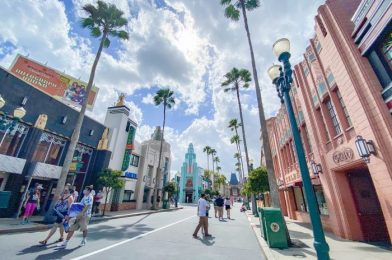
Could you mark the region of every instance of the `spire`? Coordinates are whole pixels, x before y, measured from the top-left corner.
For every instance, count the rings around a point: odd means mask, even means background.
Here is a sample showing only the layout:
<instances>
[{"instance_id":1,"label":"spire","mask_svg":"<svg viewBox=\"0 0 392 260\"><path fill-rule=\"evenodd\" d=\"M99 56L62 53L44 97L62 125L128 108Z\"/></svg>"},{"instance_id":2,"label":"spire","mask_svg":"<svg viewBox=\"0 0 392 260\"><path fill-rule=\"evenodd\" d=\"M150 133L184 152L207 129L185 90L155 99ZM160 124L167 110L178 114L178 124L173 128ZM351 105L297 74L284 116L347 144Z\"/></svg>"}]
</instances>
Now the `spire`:
<instances>
[{"instance_id":1,"label":"spire","mask_svg":"<svg viewBox=\"0 0 392 260\"><path fill-rule=\"evenodd\" d=\"M162 134L161 127L159 126L157 126L155 130L154 131L154 132L151 137L152 140L160 141L162 138Z\"/></svg>"},{"instance_id":2,"label":"spire","mask_svg":"<svg viewBox=\"0 0 392 260\"><path fill-rule=\"evenodd\" d=\"M236 173L232 173L231 176L229 184L232 185L237 185L239 184Z\"/></svg>"}]
</instances>

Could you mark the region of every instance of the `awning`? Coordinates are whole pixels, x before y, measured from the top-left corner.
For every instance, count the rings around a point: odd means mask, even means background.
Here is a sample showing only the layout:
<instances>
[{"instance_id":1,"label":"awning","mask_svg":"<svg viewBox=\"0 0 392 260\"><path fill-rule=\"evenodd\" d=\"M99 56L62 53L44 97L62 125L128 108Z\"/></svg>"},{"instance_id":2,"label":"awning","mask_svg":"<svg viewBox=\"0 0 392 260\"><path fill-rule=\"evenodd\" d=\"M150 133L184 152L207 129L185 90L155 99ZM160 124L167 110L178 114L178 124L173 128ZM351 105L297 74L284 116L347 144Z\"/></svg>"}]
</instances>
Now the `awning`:
<instances>
[{"instance_id":1,"label":"awning","mask_svg":"<svg viewBox=\"0 0 392 260\"><path fill-rule=\"evenodd\" d=\"M27 160L11 156L0 154L0 171L3 172L19 174L21 174L25 165L26 161Z\"/></svg>"},{"instance_id":2,"label":"awning","mask_svg":"<svg viewBox=\"0 0 392 260\"><path fill-rule=\"evenodd\" d=\"M60 166L53 165L47 164L40 162L35 162L33 166L33 170L34 168L32 175L34 177L39 177L53 179L59 179L59 178L61 174L62 167Z\"/></svg>"}]
</instances>

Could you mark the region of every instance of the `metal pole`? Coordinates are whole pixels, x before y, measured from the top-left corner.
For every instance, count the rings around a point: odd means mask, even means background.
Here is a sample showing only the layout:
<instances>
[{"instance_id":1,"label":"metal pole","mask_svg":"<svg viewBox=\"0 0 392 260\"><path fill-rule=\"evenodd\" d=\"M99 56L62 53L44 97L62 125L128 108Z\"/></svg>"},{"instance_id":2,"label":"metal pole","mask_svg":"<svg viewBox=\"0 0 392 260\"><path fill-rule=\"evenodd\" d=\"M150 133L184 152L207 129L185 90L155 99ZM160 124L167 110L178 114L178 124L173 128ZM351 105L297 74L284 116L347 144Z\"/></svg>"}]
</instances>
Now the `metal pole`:
<instances>
[{"instance_id":1,"label":"metal pole","mask_svg":"<svg viewBox=\"0 0 392 260\"><path fill-rule=\"evenodd\" d=\"M294 142L301 175L305 192L305 196L308 203L308 208L314 236L314 244L317 254L318 260L329 260L329 247L326 241L318 209L314 192L312 186L304 151L302 144L301 139L291 101L289 93L291 86L292 79L291 75L292 73L289 61L290 53L283 53L279 60L284 63L284 70L285 74L283 78L280 79L281 89L284 95L284 99L291 127Z\"/></svg>"}]
</instances>

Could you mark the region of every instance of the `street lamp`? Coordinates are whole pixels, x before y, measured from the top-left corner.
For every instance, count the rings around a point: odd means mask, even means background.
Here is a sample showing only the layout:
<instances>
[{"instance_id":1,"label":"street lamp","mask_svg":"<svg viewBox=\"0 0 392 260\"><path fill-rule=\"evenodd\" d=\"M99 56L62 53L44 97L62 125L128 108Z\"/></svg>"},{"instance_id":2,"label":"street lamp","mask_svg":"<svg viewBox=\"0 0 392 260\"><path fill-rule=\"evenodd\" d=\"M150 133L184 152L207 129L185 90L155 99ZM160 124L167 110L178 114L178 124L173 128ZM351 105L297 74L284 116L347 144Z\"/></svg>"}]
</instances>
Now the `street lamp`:
<instances>
[{"instance_id":1,"label":"street lamp","mask_svg":"<svg viewBox=\"0 0 392 260\"><path fill-rule=\"evenodd\" d=\"M370 161L370 156L371 154L376 155L376 150L374 144L372 140L367 141L361 136L359 135L356 137L355 144L360 157L366 162L364 163L369 163Z\"/></svg>"},{"instance_id":2,"label":"street lamp","mask_svg":"<svg viewBox=\"0 0 392 260\"><path fill-rule=\"evenodd\" d=\"M8 114L5 112L1 115L0 120L0 130L6 131L8 130L12 131L20 119L24 117L26 113L26 111L23 107L19 107L13 110L13 117L11 121L9 120L7 120ZM6 103L6 102L2 97L0 94L0 109L4 107Z\"/></svg>"},{"instance_id":3,"label":"street lamp","mask_svg":"<svg viewBox=\"0 0 392 260\"><path fill-rule=\"evenodd\" d=\"M329 247L325 239L324 231L323 230L314 192L312 186L309 172L306 160L305 155L295 117L292 104L289 93L291 88L292 78L292 72L291 65L289 61L290 55L290 41L284 37L274 43L273 48L273 52L277 57L279 61L283 63L283 71L281 66L275 65L271 66L268 70L269 76L276 87L282 103L285 103L286 108L290 123L297 156L305 193L306 200L308 204L310 218L313 229L314 239L314 244L317 254L318 260L329 260Z\"/></svg>"},{"instance_id":4,"label":"street lamp","mask_svg":"<svg viewBox=\"0 0 392 260\"><path fill-rule=\"evenodd\" d=\"M314 175L317 176L318 176L319 173L322 173L322 168L321 164L317 164L316 162L312 160L311 163L312 170Z\"/></svg>"}]
</instances>

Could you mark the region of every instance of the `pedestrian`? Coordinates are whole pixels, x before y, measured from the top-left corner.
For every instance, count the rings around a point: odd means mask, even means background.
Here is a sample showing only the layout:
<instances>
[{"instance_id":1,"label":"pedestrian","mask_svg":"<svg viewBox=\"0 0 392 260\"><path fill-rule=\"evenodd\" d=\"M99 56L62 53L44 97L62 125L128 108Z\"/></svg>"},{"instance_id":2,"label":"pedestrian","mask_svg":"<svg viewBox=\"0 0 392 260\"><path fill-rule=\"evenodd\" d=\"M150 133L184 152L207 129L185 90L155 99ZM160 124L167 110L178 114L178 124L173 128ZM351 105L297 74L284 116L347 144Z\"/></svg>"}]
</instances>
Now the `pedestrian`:
<instances>
[{"instance_id":1,"label":"pedestrian","mask_svg":"<svg viewBox=\"0 0 392 260\"><path fill-rule=\"evenodd\" d=\"M76 186L73 186L72 189L73 193L72 191L74 202L77 202L78 200L79 193L78 192L76 189Z\"/></svg>"},{"instance_id":2,"label":"pedestrian","mask_svg":"<svg viewBox=\"0 0 392 260\"><path fill-rule=\"evenodd\" d=\"M94 197L94 202L93 211L95 214L99 214L100 209L99 208L99 207L102 202L103 197L103 193L102 190L99 190L97 194Z\"/></svg>"},{"instance_id":3,"label":"pedestrian","mask_svg":"<svg viewBox=\"0 0 392 260\"><path fill-rule=\"evenodd\" d=\"M74 204L79 204L83 206L83 207L82 211L78 214L77 214L75 222L70 226L67 236L66 240L62 242L62 243L58 245L61 248L66 248L69 241L72 237L75 231L79 230L83 232L83 238L80 245L83 246L86 244L86 240L88 228L88 224L91 217L93 201L93 196L91 195L92 187L90 186L86 186L84 191L83 192L84 196L81 201L80 203L75 203L71 205L71 209ZM69 212L69 217L71 217L71 212Z\"/></svg>"},{"instance_id":4,"label":"pedestrian","mask_svg":"<svg viewBox=\"0 0 392 260\"><path fill-rule=\"evenodd\" d=\"M223 220L223 212L224 200L221 195L218 195L218 198L216 199L216 203L218 210L218 212L219 220Z\"/></svg>"},{"instance_id":5,"label":"pedestrian","mask_svg":"<svg viewBox=\"0 0 392 260\"><path fill-rule=\"evenodd\" d=\"M217 199L215 195L213 198L214 210L215 218L219 217L218 216L219 211L218 207L216 203L216 199Z\"/></svg>"},{"instance_id":6,"label":"pedestrian","mask_svg":"<svg viewBox=\"0 0 392 260\"><path fill-rule=\"evenodd\" d=\"M227 197L224 203L225 205L226 212L227 214L227 218L230 219L230 218L231 202L229 198Z\"/></svg>"},{"instance_id":7,"label":"pedestrian","mask_svg":"<svg viewBox=\"0 0 392 260\"><path fill-rule=\"evenodd\" d=\"M48 241L53 235L59 227L60 237L55 243L62 242L64 238L64 229L63 222L68 212L68 210L73 202L73 197L69 190L69 186L66 186L66 187L60 196L59 200L56 203L53 209L54 213L53 214L56 218L55 222L47 237L43 240L38 242L42 245L46 245Z\"/></svg>"},{"instance_id":8,"label":"pedestrian","mask_svg":"<svg viewBox=\"0 0 392 260\"><path fill-rule=\"evenodd\" d=\"M211 237L211 234L208 233L208 217L206 216L207 210L207 202L205 199L205 194L201 194L201 198L198 201L198 210L199 222L193 234L193 238L198 238L198 230L199 232L200 228L203 228L204 232L204 237Z\"/></svg>"},{"instance_id":9,"label":"pedestrian","mask_svg":"<svg viewBox=\"0 0 392 260\"><path fill-rule=\"evenodd\" d=\"M206 203L207 201L207 205L206 210L207 208L206 213L206 217L209 218L210 203L210 200L208 196L206 199L205 197Z\"/></svg>"},{"instance_id":10,"label":"pedestrian","mask_svg":"<svg viewBox=\"0 0 392 260\"><path fill-rule=\"evenodd\" d=\"M36 208L39 212L40 208L40 203L41 191L43 188L40 184L36 184L34 188L30 189L26 195L26 197L23 204L25 209L24 212L23 218L21 224L23 225L28 223L29 222L29 218L33 215Z\"/></svg>"}]
</instances>

